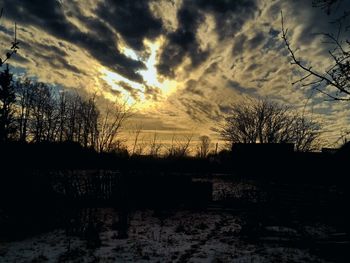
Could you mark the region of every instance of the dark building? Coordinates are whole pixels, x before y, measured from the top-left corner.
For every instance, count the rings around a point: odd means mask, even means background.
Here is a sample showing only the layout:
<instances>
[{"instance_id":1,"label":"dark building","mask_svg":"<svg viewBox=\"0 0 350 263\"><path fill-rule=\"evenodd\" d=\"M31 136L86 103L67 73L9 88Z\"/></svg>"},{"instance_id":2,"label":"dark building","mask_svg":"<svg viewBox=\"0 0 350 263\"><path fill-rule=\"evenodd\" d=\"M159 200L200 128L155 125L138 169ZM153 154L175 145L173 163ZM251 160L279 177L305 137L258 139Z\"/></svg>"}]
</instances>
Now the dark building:
<instances>
[{"instance_id":1,"label":"dark building","mask_svg":"<svg viewBox=\"0 0 350 263\"><path fill-rule=\"evenodd\" d=\"M232 166L233 172L244 177L261 177L265 178L301 180L308 183L319 182L329 183L341 180L347 180L344 173L339 172L350 156L350 144L346 144L338 150L330 149L323 149L322 152L298 152L294 151L294 145L289 143L283 144L246 144L240 143L232 145Z\"/></svg>"},{"instance_id":2,"label":"dark building","mask_svg":"<svg viewBox=\"0 0 350 263\"><path fill-rule=\"evenodd\" d=\"M292 154L294 151L294 144L290 143L254 143L256 144L250 143L236 143L238 144L233 144L232 149L232 153L234 156L254 158L259 159L263 158L264 159L268 159L274 157L278 157Z\"/></svg>"}]
</instances>

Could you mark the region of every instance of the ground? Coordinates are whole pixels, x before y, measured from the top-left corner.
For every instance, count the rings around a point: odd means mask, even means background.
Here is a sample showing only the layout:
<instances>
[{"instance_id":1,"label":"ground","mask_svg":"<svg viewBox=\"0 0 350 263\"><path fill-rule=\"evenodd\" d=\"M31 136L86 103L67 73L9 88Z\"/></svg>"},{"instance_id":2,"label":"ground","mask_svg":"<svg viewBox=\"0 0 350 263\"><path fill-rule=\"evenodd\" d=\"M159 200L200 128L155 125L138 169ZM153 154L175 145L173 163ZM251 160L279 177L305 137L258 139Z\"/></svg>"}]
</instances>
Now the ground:
<instances>
[{"instance_id":1,"label":"ground","mask_svg":"<svg viewBox=\"0 0 350 263\"><path fill-rule=\"evenodd\" d=\"M339 193L331 187L315 191L316 186L286 185L281 184L267 187L256 182L241 180L236 181L220 176L213 178L213 202L201 209L185 208L155 210L149 209L129 210L127 218L120 216L120 212L112 208L88 209L77 209L65 216L61 226L50 231L15 241L0 241L0 262L130 262L258 262L350 262L348 255L349 238L346 219L343 212L337 214L335 209L324 205L330 193ZM128 226L128 238L120 238L124 224ZM268 193L274 193L275 199L271 199Z\"/></svg>"},{"instance_id":2,"label":"ground","mask_svg":"<svg viewBox=\"0 0 350 263\"><path fill-rule=\"evenodd\" d=\"M159 214L151 210L135 211L129 214L129 237L125 239L119 239L116 227L118 215L113 209L101 209L97 211L99 223L99 244L94 246L85 236L67 235L67 230L59 229L19 241L0 243L0 262L117 262L255 262L332 262L322 256L318 251L304 245L301 241L311 237L319 241L326 240L333 230L327 225L317 224L294 228L276 225L266 225L260 228L259 235L249 235L245 229L246 223L242 214L238 214L233 210L224 210L214 207L201 211L175 210Z\"/></svg>"}]
</instances>

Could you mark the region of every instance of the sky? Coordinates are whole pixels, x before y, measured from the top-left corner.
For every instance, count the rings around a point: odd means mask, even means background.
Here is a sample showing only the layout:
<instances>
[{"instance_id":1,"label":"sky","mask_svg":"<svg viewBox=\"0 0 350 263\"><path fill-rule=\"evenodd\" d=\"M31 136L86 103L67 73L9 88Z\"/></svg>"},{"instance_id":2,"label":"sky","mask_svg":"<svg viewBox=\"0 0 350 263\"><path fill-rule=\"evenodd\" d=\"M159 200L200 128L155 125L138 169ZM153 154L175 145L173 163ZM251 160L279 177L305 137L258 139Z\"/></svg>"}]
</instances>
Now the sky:
<instances>
[{"instance_id":1,"label":"sky","mask_svg":"<svg viewBox=\"0 0 350 263\"><path fill-rule=\"evenodd\" d=\"M324 95L316 92L310 87L305 88L291 84L302 75L290 62L287 51L281 37L281 10L284 16L289 40L297 55L306 63L312 63L314 69L321 70L329 65L328 50L333 48L325 43L321 33L335 33L338 27L330 21L342 12L350 9L350 1L344 0L335 9L332 16L327 16L322 9L312 7L312 0L114 0L0 0L0 7L5 8L0 24L0 48L6 50L13 37L14 23L17 22L17 36L20 42L20 50L11 61L12 70L19 76L25 74L46 83L76 91L87 96L97 94L104 98L100 103L108 101L125 101L135 110L124 131L131 134L135 126L142 126L144 133L157 133L170 137L174 134L208 135L216 142L219 136L212 129L221 126L232 103L243 102L249 97L269 99L302 110L312 118L321 121L324 127L324 139L333 144L343 131L350 128L350 110L349 103L327 101Z\"/></svg>"}]
</instances>

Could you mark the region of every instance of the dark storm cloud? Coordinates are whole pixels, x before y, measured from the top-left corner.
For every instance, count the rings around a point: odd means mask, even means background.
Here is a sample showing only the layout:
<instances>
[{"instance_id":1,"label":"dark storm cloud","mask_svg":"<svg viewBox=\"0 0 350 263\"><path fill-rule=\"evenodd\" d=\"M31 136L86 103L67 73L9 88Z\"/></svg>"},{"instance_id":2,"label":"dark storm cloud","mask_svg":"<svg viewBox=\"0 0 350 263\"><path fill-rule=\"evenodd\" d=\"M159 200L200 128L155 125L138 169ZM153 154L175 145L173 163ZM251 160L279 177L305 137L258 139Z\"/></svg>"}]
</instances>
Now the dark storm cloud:
<instances>
[{"instance_id":1,"label":"dark storm cloud","mask_svg":"<svg viewBox=\"0 0 350 263\"><path fill-rule=\"evenodd\" d=\"M256 0L234 0L236 1L228 0L197 0L198 7L204 11L213 14L215 18L216 22L216 29L218 34L221 39L223 39L227 37L231 37L242 28L243 24L249 19L253 17L257 9Z\"/></svg>"},{"instance_id":2,"label":"dark storm cloud","mask_svg":"<svg viewBox=\"0 0 350 263\"><path fill-rule=\"evenodd\" d=\"M279 30L276 30L271 27L269 33L270 37L274 38L279 37L277 36L281 33L280 32Z\"/></svg>"},{"instance_id":3,"label":"dark storm cloud","mask_svg":"<svg viewBox=\"0 0 350 263\"><path fill-rule=\"evenodd\" d=\"M248 40L248 48L251 49L255 49L259 47L264 41L266 38L264 34L265 33L259 32L257 33L256 33L254 37Z\"/></svg>"},{"instance_id":4,"label":"dark storm cloud","mask_svg":"<svg viewBox=\"0 0 350 263\"><path fill-rule=\"evenodd\" d=\"M174 77L174 69L182 62L185 57L191 58L191 67L195 68L203 62L210 55L210 50L202 50L196 37L196 34L200 24L204 22L205 14L211 13L214 16L216 24L216 30L220 39L231 37L241 29L246 20L251 18L256 10L256 6L255 1L251 0L227 1L229 0L184 0L182 5L178 11L177 15L178 23L178 30L167 35L167 43L161 55L161 59L158 68L161 74Z\"/></svg>"},{"instance_id":5,"label":"dark storm cloud","mask_svg":"<svg viewBox=\"0 0 350 263\"><path fill-rule=\"evenodd\" d=\"M241 94L247 94L252 95L256 94L257 90L254 88L242 87L239 83L235 81L230 80L227 82L227 86L233 89Z\"/></svg>"},{"instance_id":6,"label":"dark storm cloud","mask_svg":"<svg viewBox=\"0 0 350 263\"><path fill-rule=\"evenodd\" d=\"M18 52L15 57L14 55L11 59L13 59L11 60L17 62L23 65L24 64L28 64L30 61L26 58L20 54Z\"/></svg>"},{"instance_id":7,"label":"dark storm cloud","mask_svg":"<svg viewBox=\"0 0 350 263\"><path fill-rule=\"evenodd\" d=\"M84 49L103 65L134 81L142 82L142 77L136 72L146 66L141 62L128 58L117 49L116 41L120 41L115 33L115 30L131 48L140 51L144 48L143 42L144 38L153 39L162 34L166 36L165 46L160 55L160 61L158 65L159 72L164 75L174 76L174 71L183 61L184 57L189 57L191 62L187 71L195 68L205 61L210 54L210 50L201 50L196 34L199 27L204 21L206 14L211 13L215 19L217 32L220 38L231 37L242 28L245 21L251 18L256 10L255 0L239 0L235 1L221 0L184 0L177 13L178 27L175 32L166 32L159 18L154 17L149 7L149 0L137 0L133 1L123 0L116 1L106 0L99 3L94 13L98 19L84 16L75 2L66 2L69 7L65 14L58 0L48 0L44 1L36 0L29 1L13 0L3 0L6 8L6 16L22 24L24 29L26 25L33 25L60 39L67 41ZM73 17L81 22L88 31L82 31L68 20L68 17ZM258 37L255 41L259 41Z\"/></svg>"},{"instance_id":8,"label":"dark storm cloud","mask_svg":"<svg viewBox=\"0 0 350 263\"><path fill-rule=\"evenodd\" d=\"M80 74L85 74L85 73L75 66L70 64L67 60L62 57L56 57L55 61L54 59L53 61L51 58L50 63L52 65L57 69L57 68L66 69L72 72Z\"/></svg>"},{"instance_id":9,"label":"dark storm cloud","mask_svg":"<svg viewBox=\"0 0 350 263\"><path fill-rule=\"evenodd\" d=\"M185 85L186 85L184 91L186 93L194 94L200 96L204 96L204 95L203 91L197 88L198 84L198 82L192 79L190 80L188 80Z\"/></svg>"},{"instance_id":10,"label":"dark storm cloud","mask_svg":"<svg viewBox=\"0 0 350 263\"><path fill-rule=\"evenodd\" d=\"M97 7L96 14L119 32L130 47L137 50L142 50L143 46L143 38L153 39L158 36L159 36L162 29L162 22L153 16L148 6L149 2L148 0L120 0L116 1L112 0L106 0Z\"/></svg>"},{"instance_id":11,"label":"dark storm cloud","mask_svg":"<svg viewBox=\"0 0 350 263\"><path fill-rule=\"evenodd\" d=\"M68 21L58 1L54 0L48 0L44 1L38 0L25 1L17 0L4 0L4 5L6 8L6 16L20 23L25 27L27 25L32 25L40 28L60 39L65 40L82 48L89 52L92 56L106 66L130 79L141 82L143 78L135 72L139 69L145 68L142 62L133 60L120 53L117 49L115 41L116 37L114 33L104 24L98 20L86 18L83 22L87 24L89 32L82 32L74 25Z\"/></svg>"},{"instance_id":12,"label":"dark storm cloud","mask_svg":"<svg viewBox=\"0 0 350 263\"><path fill-rule=\"evenodd\" d=\"M57 70L63 69L79 74L85 74L84 70L80 69L69 63L66 59L68 55L63 49L53 45L47 44L41 44L35 43L35 44L27 42L21 42L21 50L25 50L29 57L37 63L40 61L44 61L52 66L52 69L59 69ZM19 52L16 56L20 55Z\"/></svg>"},{"instance_id":13,"label":"dark storm cloud","mask_svg":"<svg viewBox=\"0 0 350 263\"><path fill-rule=\"evenodd\" d=\"M0 32L2 32L6 34L7 35L12 37L13 35L13 31L8 29L5 27L1 25L0 26Z\"/></svg>"},{"instance_id":14,"label":"dark storm cloud","mask_svg":"<svg viewBox=\"0 0 350 263\"><path fill-rule=\"evenodd\" d=\"M277 49L276 43L279 38L277 29L270 27L270 32L257 32L251 37L240 32L246 21L256 17L259 9L256 0L183 0L182 4L177 12L178 28L173 32L166 32L161 20L153 15L149 7L150 0L104 0L98 4L94 14L97 17L86 17L74 0L65 2L69 7L64 13L58 0L2 0L0 5L5 7L4 16L20 23L19 31L26 31L31 34L26 28L27 25L33 25L60 39L64 40L57 47L43 43L32 47L43 51L43 55L54 54L54 64L76 71L65 59L69 47L63 42L67 41L85 50L103 65L134 81L142 82L142 77L136 72L145 66L142 62L134 60L122 54L117 48L118 37L115 32L132 48L139 51L144 50L143 42L144 38L153 39L163 34L166 40L159 56L160 60L157 66L160 73L164 75L174 76L174 70L183 62L184 58L189 58L191 63L185 70L190 71L205 62L211 53L211 49L202 50L196 35L201 24L205 23L205 15L209 14L213 16L215 23L215 28L220 40L233 38L233 56L244 54L245 49ZM337 26L328 22L323 11L317 8L312 8L311 1L297 0L282 2L275 2L270 8L268 16L274 17L279 15L282 8L286 9L286 22L288 22L288 15L300 18L302 31L299 37L300 43L307 43L311 41L314 32L329 32ZM350 1L342 1L342 7L334 11L333 17L337 16L343 10L349 10ZM83 31L69 21L68 17L73 17L85 27ZM213 64L207 70L206 74L214 74L218 71L217 64ZM11 30L0 25L0 31L7 35L11 35ZM62 59L58 59L59 55Z\"/></svg>"},{"instance_id":15,"label":"dark storm cloud","mask_svg":"<svg viewBox=\"0 0 350 263\"><path fill-rule=\"evenodd\" d=\"M62 49L56 46L48 44L34 44L36 45L35 48L40 50L41 52L46 53L55 54L55 56L66 57L67 55L67 53Z\"/></svg>"},{"instance_id":16,"label":"dark storm cloud","mask_svg":"<svg viewBox=\"0 0 350 263\"><path fill-rule=\"evenodd\" d=\"M204 122L206 118L215 121L217 121L221 119L221 115L217 107L213 104L208 101L203 100L199 100L191 98L181 98L180 100L182 104L185 108L186 109L186 113L191 117L191 119L195 120L199 122Z\"/></svg>"},{"instance_id":17,"label":"dark storm cloud","mask_svg":"<svg viewBox=\"0 0 350 263\"><path fill-rule=\"evenodd\" d=\"M219 71L218 62L214 62L212 63L211 63L209 67L205 70L204 74L207 75L207 74L210 75L214 75Z\"/></svg>"},{"instance_id":18,"label":"dark storm cloud","mask_svg":"<svg viewBox=\"0 0 350 263\"><path fill-rule=\"evenodd\" d=\"M264 44L264 42L269 41L267 40L273 37L269 35L267 36L262 32L257 32L254 36L249 39L248 38L244 33L240 34L235 37L234 38L234 42L232 52L233 56L238 56L243 54L245 50L252 50L260 48L260 46Z\"/></svg>"},{"instance_id":19,"label":"dark storm cloud","mask_svg":"<svg viewBox=\"0 0 350 263\"><path fill-rule=\"evenodd\" d=\"M179 22L178 29L174 32L168 34L166 45L161 54L160 61L158 69L161 74L174 77L174 69L181 64L185 56L190 57L193 68L205 60L209 53L208 51L201 50L197 39L196 38L196 32L201 22L203 22L204 18L203 14L199 12L198 8L194 7L192 2L188 3L185 1L177 14L178 24Z\"/></svg>"},{"instance_id":20,"label":"dark storm cloud","mask_svg":"<svg viewBox=\"0 0 350 263\"><path fill-rule=\"evenodd\" d=\"M336 35L338 33L339 25L335 21L341 17L346 13L350 11L350 1L346 0L342 1L343 0L337 1L337 4L333 6L329 15L326 14L321 8L313 7L310 1L298 0L288 1L288 6L289 10L283 10L286 22L286 26L288 29L288 23L289 19L288 14L292 17L300 20L301 31L297 40L297 43L307 45L315 39L315 34L328 33ZM342 33L340 37L348 37L348 32L344 26L350 24L350 16L347 16L347 20L343 21L343 29ZM277 3L277 8L274 9L274 12L279 13L281 10L280 6ZM327 50L324 55L327 55L328 50L327 46L323 44Z\"/></svg>"},{"instance_id":21,"label":"dark storm cloud","mask_svg":"<svg viewBox=\"0 0 350 263\"><path fill-rule=\"evenodd\" d=\"M247 38L245 34L241 34L234 38L234 43L232 52L234 56L236 56L241 55L244 51L245 43L247 40Z\"/></svg>"},{"instance_id":22,"label":"dark storm cloud","mask_svg":"<svg viewBox=\"0 0 350 263\"><path fill-rule=\"evenodd\" d=\"M249 65L246 69L246 71L251 71L251 72L257 69L263 65L257 63L253 63Z\"/></svg>"},{"instance_id":23,"label":"dark storm cloud","mask_svg":"<svg viewBox=\"0 0 350 263\"><path fill-rule=\"evenodd\" d=\"M283 50L286 50L284 42L280 41L279 34L282 33L278 30L276 30L271 27L264 43L262 47L262 50L267 52L272 49L276 51L283 52Z\"/></svg>"}]
</instances>

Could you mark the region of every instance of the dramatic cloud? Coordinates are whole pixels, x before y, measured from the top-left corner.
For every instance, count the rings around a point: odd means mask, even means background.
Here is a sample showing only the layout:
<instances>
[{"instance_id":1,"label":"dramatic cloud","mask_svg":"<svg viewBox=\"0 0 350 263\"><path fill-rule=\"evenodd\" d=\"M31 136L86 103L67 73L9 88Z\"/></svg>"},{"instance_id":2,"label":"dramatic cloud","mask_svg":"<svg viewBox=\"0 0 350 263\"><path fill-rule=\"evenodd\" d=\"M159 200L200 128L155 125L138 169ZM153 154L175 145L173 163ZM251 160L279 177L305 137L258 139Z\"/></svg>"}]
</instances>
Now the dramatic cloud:
<instances>
[{"instance_id":1,"label":"dramatic cloud","mask_svg":"<svg viewBox=\"0 0 350 263\"><path fill-rule=\"evenodd\" d=\"M153 40L160 35L162 28L162 22L151 13L149 6L149 1L139 0L132 0L134 1L124 0L117 1L107 0L100 3L96 10L96 15L117 31L118 33L122 35L128 46L138 51L142 50L144 47L143 40L146 39Z\"/></svg>"},{"instance_id":2,"label":"dramatic cloud","mask_svg":"<svg viewBox=\"0 0 350 263\"><path fill-rule=\"evenodd\" d=\"M27 1L5 0L4 5L6 8L6 15L21 24L30 26L34 26L42 30L60 40L64 40L85 50L103 65L107 66L121 74L136 81L141 81L141 77L135 71L144 68L143 63L131 59L124 55L118 50L117 45L118 40L114 32L105 24L98 19L91 17L86 17L77 11L75 15L88 30L82 31L79 27L69 21L60 2L56 0L39 1L41 0Z\"/></svg>"},{"instance_id":3,"label":"dramatic cloud","mask_svg":"<svg viewBox=\"0 0 350 263\"><path fill-rule=\"evenodd\" d=\"M240 30L245 20L249 19L256 9L254 1L217 1L211 0L207 1L201 0L184 0L180 8L177 13L178 27L176 31L168 34L166 45L162 52L160 62L158 66L160 73L174 77L174 69L182 63L185 58L190 58L190 65L186 68L190 69L196 67L200 64L205 62L211 52L210 48L203 50L200 45L197 34L201 25L205 22L205 16L210 15L214 16L216 33L220 40L230 37L234 37L235 33Z\"/></svg>"},{"instance_id":4,"label":"dramatic cloud","mask_svg":"<svg viewBox=\"0 0 350 263\"><path fill-rule=\"evenodd\" d=\"M17 34L21 43L19 52L11 61L14 72L35 77L42 81L88 94L99 94L109 100L126 99L140 113L132 121L146 123L149 130L168 130L170 134L175 130L191 132L195 130L198 135L211 134L210 130L222 121L231 104L247 97L266 97L304 111L325 124L327 137L330 141L334 140L349 123L349 104L325 102L323 96L309 88L294 86L290 84L303 75L290 64L287 51L280 35L282 10L290 42L298 57L303 58L305 64L321 69L329 65L328 51L332 46L325 44L322 32L332 33L337 32L338 24L329 22L346 10L350 10L350 2L341 0L341 6L334 6L329 17L322 9L312 7L312 0L134 0L86 0L82 1L52 0L40 1L0 0L0 7L4 7L4 15L0 22L0 45L5 52L12 40L15 20L17 24Z\"/></svg>"}]
</instances>

